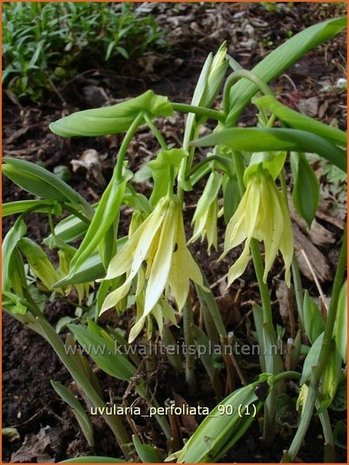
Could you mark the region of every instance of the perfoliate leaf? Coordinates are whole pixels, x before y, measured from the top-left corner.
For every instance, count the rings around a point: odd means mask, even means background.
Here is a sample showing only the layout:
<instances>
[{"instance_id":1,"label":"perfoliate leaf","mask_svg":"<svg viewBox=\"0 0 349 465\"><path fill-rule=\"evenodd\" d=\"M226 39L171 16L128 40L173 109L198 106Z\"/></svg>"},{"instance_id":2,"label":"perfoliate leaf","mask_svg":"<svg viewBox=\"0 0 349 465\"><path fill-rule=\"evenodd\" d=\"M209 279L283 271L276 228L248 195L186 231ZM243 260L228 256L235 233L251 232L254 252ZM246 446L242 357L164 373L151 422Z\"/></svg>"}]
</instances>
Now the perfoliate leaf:
<instances>
[{"instance_id":1,"label":"perfoliate leaf","mask_svg":"<svg viewBox=\"0 0 349 465\"><path fill-rule=\"evenodd\" d=\"M160 150L155 160L149 162L148 166L151 170L154 183L152 193L150 199L150 205L155 206L160 198L164 197L168 192L169 188L171 188L181 162L188 154L184 149L170 149L168 150Z\"/></svg>"},{"instance_id":2,"label":"perfoliate leaf","mask_svg":"<svg viewBox=\"0 0 349 465\"><path fill-rule=\"evenodd\" d=\"M294 185L292 195L293 202L296 209L299 214L307 223L310 228L319 204L320 194L320 190L319 183L312 168L309 164L303 153L291 152L291 165L294 182Z\"/></svg>"},{"instance_id":3,"label":"perfoliate leaf","mask_svg":"<svg viewBox=\"0 0 349 465\"><path fill-rule=\"evenodd\" d=\"M137 116L141 113L146 113L154 117L167 116L172 115L173 111L171 104L166 97L156 95L153 91L149 90L140 96L112 106L80 111L51 123L49 127L52 132L62 137L83 136L90 137L122 133L127 131Z\"/></svg>"},{"instance_id":4,"label":"perfoliate leaf","mask_svg":"<svg viewBox=\"0 0 349 465\"><path fill-rule=\"evenodd\" d=\"M25 160L6 157L4 159L3 172L8 178L25 190L44 199L65 202L79 207L87 218L91 217L93 213L93 209L85 199L67 184L48 170L38 165Z\"/></svg>"},{"instance_id":5,"label":"perfoliate leaf","mask_svg":"<svg viewBox=\"0 0 349 465\"><path fill-rule=\"evenodd\" d=\"M275 49L252 69L253 73L267 83L279 76L289 67L296 62L306 53L320 44L332 38L346 27L346 17L341 17L332 19L313 25L298 33ZM230 111L226 120L226 125L234 125L237 119L254 94L258 91L258 86L252 82L250 82L245 79L241 79L230 89Z\"/></svg>"},{"instance_id":6,"label":"perfoliate leaf","mask_svg":"<svg viewBox=\"0 0 349 465\"><path fill-rule=\"evenodd\" d=\"M334 143L345 147L347 144L347 134L343 131L315 120L314 118L309 117L289 108L281 103L272 96L270 95L266 95L255 100L252 102L260 108L267 109L273 114L288 125L296 129L299 129L316 134Z\"/></svg>"},{"instance_id":7,"label":"perfoliate leaf","mask_svg":"<svg viewBox=\"0 0 349 465\"><path fill-rule=\"evenodd\" d=\"M71 262L68 279L70 279L80 268L89 257L93 254L100 243L113 223L118 214L124 194L128 178L119 183L116 179L113 178L104 192L92 219L84 238Z\"/></svg>"},{"instance_id":8,"label":"perfoliate leaf","mask_svg":"<svg viewBox=\"0 0 349 465\"><path fill-rule=\"evenodd\" d=\"M249 165L244 172L244 180L245 186L247 182L249 177L259 169L259 165L261 164L263 168L267 170L271 175L274 181L280 173L283 168L287 155L285 151L280 152L257 152L252 154Z\"/></svg>"},{"instance_id":9,"label":"perfoliate leaf","mask_svg":"<svg viewBox=\"0 0 349 465\"><path fill-rule=\"evenodd\" d=\"M304 294L303 309L303 314L304 326L305 332L311 343L314 343L317 338L325 329L325 325L319 309L311 297L309 295L307 290Z\"/></svg>"},{"instance_id":10,"label":"perfoliate leaf","mask_svg":"<svg viewBox=\"0 0 349 465\"><path fill-rule=\"evenodd\" d=\"M347 360L347 282L345 282L341 290L338 302L337 315L335 324L334 329L334 337L338 351L339 351L345 364Z\"/></svg>"},{"instance_id":11,"label":"perfoliate leaf","mask_svg":"<svg viewBox=\"0 0 349 465\"><path fill-rule=\"evenodd\" d=\"M344 172L346 172L346 152L324 138L306 131L296 129L274 128L259 128L232 128L219 130L200 139L192 141L191 145L206 147L220 145L225 145L237 151L248 152L283 151L292 151L316 153L322 157L335 165Z\"/></svg>"}]
</instances>

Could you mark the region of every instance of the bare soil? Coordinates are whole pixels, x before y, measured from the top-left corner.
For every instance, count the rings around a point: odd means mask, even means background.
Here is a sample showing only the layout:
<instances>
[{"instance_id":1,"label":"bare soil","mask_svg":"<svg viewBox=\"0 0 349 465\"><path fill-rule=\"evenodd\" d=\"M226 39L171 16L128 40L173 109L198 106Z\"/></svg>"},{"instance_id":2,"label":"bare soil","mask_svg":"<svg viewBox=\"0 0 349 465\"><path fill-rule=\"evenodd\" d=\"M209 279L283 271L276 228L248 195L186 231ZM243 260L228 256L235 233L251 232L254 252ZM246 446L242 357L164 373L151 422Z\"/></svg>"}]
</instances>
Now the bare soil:
<instances>
[{"instance_id":1,"label":"bare soil","mask_svg":"<svg viewBox=\"0 0 349 465\"><path fill-rule=\"evenodd\" d=\"M70 184L90 201L96 201L105 187L83 168L73 173L71 161L80 157L86 149L95 149L101 155L103 176L108 182L114 162L115 153L120 141L120 137L60 139L49 132L48 126L50 122L77 109L91 108L134 96L150 88L177 101L189 102L203 62L210 51L214 52L223 40L227 40L230 54L244 66L250 68L291 34L317 22L344 13L345 5L298 3L280 6L268 12L262 4L142 4L141 7L155 15L162 26L171 45L166 51L151 51L143 58L133 62L118 61L113 69L104 69L87 62L81 64L81 72L74 80L63 84L42 103L19 102L4 94L3 109L3 139L4 155L18 157L39 163L51 170L60 165L68 167L71 173ZM5 438L3 445L3 461L22 462L56 461L83 455L121 456L111 433L99 419L94 419L96 446L92 451L88 446L71 411L52 391L49 379L59 381L74 390L70 376L46 341L4 313L3 318L3 427L16 427L20 436L11 442ZM339 35L333 40L310 53L273 84L276 94L287 104L341 128L346 128L346 92L336 87L337 80L345 76L346 35ZM227 271L227 262L217 262L218 254L207 255L205 248L195 244L192 249L207 272L228 328L244 339L251 326L251 302L259 300L253 270L250 266L241 280L225 294L219 280ZM173 390L191 405L215 406L217 400L201 364L197 365L197 391L190 397L185 381L163 360L159 360L157 370L149 381L155 388L160 403L173 396ZM256 422L223 461L228 462L279 462L283 451L290 443L295 430L290 427L278 426L278 440L266 448L260 441ZM325 199L325 216L317 220L334 236L334 241L317 247L324 256L331 277L336 265L339 239L341 235L341 219L333 220L334 213L329 210L337 199ZM303 462L323 462L323 438L319 421L315 417L299 455ZM141 166L158 147L147 132L140 132L132 146L129 155L131 168ZM182 118L178 116L158 122L170 141L180 144ZM73 307L61 299L47 306L46 313L53 324L61 317L74 314ZM126 386L99 372L106 399L123 392ZM28 233L39 242L48 230L40 215L32 215ZM28 198L25 193L4 178L3 202ZM145 438L160 447L164 445L158 431L150 424L138 424ZM289 329L288 322L280 313L276 296L277 280L273 280L274 318ZM188 220L198 197L198 192L187 201ZM255 117L247 110L242 119L242 125L252 125ZM127 328L130 314L126 314L117 324ZM331 278L321 282L326 293L331 289ZM305 283L316 293L315 285L308 276L304 276ZM337 449L337 461L346 462L344 451ZM14 218L5 218L3 225L6 233ZM283 269L279 262L273 271L275 277ZM332 86L332 92L326 91L326 85ZM334 420L342 416L330 413ZM145 193L150 186L144 185Z\"/></svg>"}]
</instances>

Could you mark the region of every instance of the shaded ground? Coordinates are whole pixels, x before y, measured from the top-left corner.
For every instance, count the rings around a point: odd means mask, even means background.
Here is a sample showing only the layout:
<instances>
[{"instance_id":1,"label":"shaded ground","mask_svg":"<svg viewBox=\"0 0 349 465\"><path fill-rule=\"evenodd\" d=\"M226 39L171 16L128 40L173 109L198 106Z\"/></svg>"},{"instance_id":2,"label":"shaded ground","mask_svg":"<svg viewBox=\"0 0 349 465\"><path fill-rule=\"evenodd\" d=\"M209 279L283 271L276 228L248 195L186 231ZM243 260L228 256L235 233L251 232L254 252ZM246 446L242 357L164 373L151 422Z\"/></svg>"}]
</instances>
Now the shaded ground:
<instances>
[{"instance_id":1,"label":"shaded ground","mask_svg":"<svg viewBox=\"0 0 349 465\"><path fill-rule=\"evenodd\" d=\"M4 154L37 162L51 170L60 165L68 167L71 173L70 184L90 201L96 201L104 190L100 179L82 169L72 173L71 161L80 157L86 149L95 149L100 156L103 176L108 182L120 138L116 136L103 138L63 140L48 132L48 124L62 115L80 109L114 103L120 99L137 95L149 88L178 101L189 102L202 65L209 51L215 51L223 40L228 40L230 54L244 66L250 68L290 35L318 21L342 14L344 8L337 5L299 3L291 7L283 4L269 12L262 5L216 4L211 7L207 4L141 4L144 12L151 11L166 31L166 35L171 45L168 51L152 52L136 62L118 62L116 70L94 69L93 64L85 63L80 76L57 89L59 95L51 95L47 100L34 105L16 102L4 95ZM69 376L45 341L4 313L3 318L3 425L16 427L21 437L11 442L4 440L4 461L54 461L85 454L120 456L111 434L101 421L95 419L96 450L89 449L70 410L54 394L48 380L55 379L74 389ZM342 35L309 54L274 84L274 90L285 103L331 124L346 128L345 91L336 86L337 81L345 76L346 37ZM253 271L250 266L243 278L225 294L222 279L227 270L227 263L217 262L218 254L208 256L202 247L195 245L192 249L207 271L227 326L245 338L251 325L250 316L251 304L257 297ZM326 192L317 223L328 232L302 233L309 241L314 242L321 256L325 258L322 284L326 293L329 289L337 258L337 243L341 233L345 212L340 185L337 192ZM256 423L226 458L225 462L278 462L294 433L291 428L279 427L280 437L272 446L264 449L258 439L259 433ZM197 377L200 390L189 398L185 382L161 359L156 373L157 395L160 401L173 396L172 387L192 405L200 404L214 407L216 400L205 374L198 364ZM322 462L323 439L319 422L315 420L299 455L303 461ZM158 146L147 132L140 132L130 150L130 166L134 168L151 158ZM180 144L182 119L179 115L159 122L169 141ZM59 300L46 309L51 321L55 324L61 316L73 314L72 306ZM4 179L3 201L25 199L25 194ZM32 237L38 240L46 234L46 226L38 215L34 215L29 230ZM276 296L277 278L273 282L274 316L276 321L290 329L290 320L280 310ZM148 425L139 425L147 440L161 446L160 434ZM100 374L106 398L116 391L115 380ZM191 196L187 206L188 219L197 200L198 194ZM242 123L248 125L254 122L250 112L245 113ZM309 288L315 289L308 271L303 269ZM276 265L274 276L283 270L281 263ZM127 318L116 324L128 326ZM8 228L10 220L5 219L4 230ZM338 460L346 460L339 450Z\"/></svg>"}]
</instances>

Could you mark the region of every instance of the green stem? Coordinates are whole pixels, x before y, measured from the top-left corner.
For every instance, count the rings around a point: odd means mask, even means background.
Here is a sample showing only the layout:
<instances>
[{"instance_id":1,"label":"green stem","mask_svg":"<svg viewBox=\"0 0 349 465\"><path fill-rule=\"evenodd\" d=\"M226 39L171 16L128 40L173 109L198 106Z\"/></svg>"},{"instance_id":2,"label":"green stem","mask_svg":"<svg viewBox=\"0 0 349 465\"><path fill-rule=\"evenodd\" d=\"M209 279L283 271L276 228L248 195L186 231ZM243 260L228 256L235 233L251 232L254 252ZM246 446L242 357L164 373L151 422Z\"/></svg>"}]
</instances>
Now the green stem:
<instances>
[{"instance_id":1,"label":"green stem","mask_svg":"<svg viewBox=\"0 0 349 465\"><path fill-rule=\"evenodd\" d=\"M171 104L174 110L180 112L189 113L193 113L199 116L206 117L204 118L212 119L217 121L224 122L225 116L221 111L214 110L204 107L198 106L194 106L189 104L179 103L172 102Z\"/></svg>"},{"instance_id":2,"label":"green stem","mask_svg":"<svg viewBox=\"0 0 349 465\"><path fill-rule=\"evenodd\" d=\"M300 379L301 377L301 373L294 371L286 371L275 375L272 379L272 383L275 384L281 381L289 379Z\"/></svg>"},{"instance_id":3,"label":"green stem","mask_svg":"<svg viewBox=\"0 0 349 465\"><path fill-rule=\"evenodd\" d=\"M26 296L30 304L32 312L35 317L36 321L35 325L44 338L48 341L58 356L69 372L76 383L82 390L93 406L102 408L105 407L105 403L88 380L85 374L81 372L80 368L71 354L67 354L62 340L51 325L47 322L30 295ZM118 416L108 415L105 412L102 416L113 432L119 446L126 458L132 458L132 454L129 445L132 441L122 421Z\"/></svg>"},{"instance_id":4,"label":"green stem","mask_svg":"<svg viewBox=\"0 0 349 465\"><path fill-rule=\"evenodd\" d=\"M118 153L117 157L117 161L114 170L113 177L115 176L120 183L122 180L122 175L124 164L124 160L126 155L127 149L134 135L138 128L142 123L144 119L144 113L139 113L129 128L123 140Z\"/></svg>"},{"instance_id":5,"label":"green stem","mask_svg":"<svg viewBox=\"0 0 349 465\"><path fill-rule=\"evenodd\" d=\"M144 118L147 123L153 134L156 138L160 145L162 150L167 150L168 148L167 144L163 136L159 130L153 122L149 116L150 115L144 114Z\"/></svg>"},{"instance_id":6,"label":"green stem","mask_svg":"<svg viewBox=\"0 0 349 465\"><path fill-rule=\"evenodd\" d=\"M268 85L261 79L256 75L250 71L242 69L240 69L233 72L226 80L223 92L223 106L224 114L227 115L229 111L230 101L230 91L233 84L238 80L242 78L246 78L252 82L266 95L273 95L273 93Z\"/></svg>"},{"instance_id":7,"label":"green stem","mask_svg":"<svg viewBox=\"0 0 349 465\"><path fill-rule=\"evenodd\" d=\"M313 413L315 404L317 397L319 383L328 362L328 359L331 351L333 331L337 313L338 301L345 274L346 266L347 231L345 226L344 232L343 241L335 276L334 281L324 335L317 364L313 368L308 394L297 431L287 453L288 456L292 461L296 456L308 430Z\"/></svg>"},{"instance_id":8,"label":"green stem","mask_svg":"<svg viewBox=\"0 0 349 465\"><path fill-rule=\"evenodd\" d=\"M195 358L193 354L192 355L190 349L194 344L194 339L192 335L191 327L193 323L193 316L192 309L190 301L190 297L188 297L187 301L184 306L183 311L183 326L184 338L186 345L185 371L186 380L190 392L193 393L195 389L195 385L194 366Z\"/></svg>"},{"instance_id":9,"label":"green stem","mask_svg":"<svg viewBox=\"0 0 349 465\"><path fill-rule=\"evenodd\" d=\"M302 284L298 264L294 255L292 262L292 274L296 303L299 320L299 325L302 331L304 327L303 308L303 304L304 296ZM281 170L279 177L281 185L282 191L286 206L289 212L288 203L288 199L286 182L284 170Z\"/></svg>"},{"instance_id":10,"label":"green stem","mask_svg":"<svg viewBox=\"0 0 349 465\"><path fill-rule=\"evenodd\" d=\"M190 177L192 176L205 165L209 162L214 161L218 162L228 174L231 174L231 170L229 165L231 162L231 160L224 156L220 155L211 155L206 158L195 165L190 171L188 175Z\"/></svg>"}]
</instances>

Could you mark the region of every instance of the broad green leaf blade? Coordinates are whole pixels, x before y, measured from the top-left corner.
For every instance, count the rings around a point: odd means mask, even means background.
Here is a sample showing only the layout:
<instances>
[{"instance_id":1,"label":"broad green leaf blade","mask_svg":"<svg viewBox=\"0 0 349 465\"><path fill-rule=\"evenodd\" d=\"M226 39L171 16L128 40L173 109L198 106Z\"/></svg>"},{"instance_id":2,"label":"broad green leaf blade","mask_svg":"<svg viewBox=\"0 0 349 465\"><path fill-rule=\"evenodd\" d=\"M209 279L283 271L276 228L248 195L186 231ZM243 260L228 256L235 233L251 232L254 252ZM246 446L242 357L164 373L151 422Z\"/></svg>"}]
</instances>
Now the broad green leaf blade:
<instances>
[{"instance_id":1,"label":"broad green leaf blade","mask_svg":"<svg viewBox=\"0 0 349 465\"><path fill-rule=\"evenodd\" d=\"M83 221L79 218L74 215L70 215L62 220L55 226L54 231L54 238L52 233L44 239L43 242L46 245L50 246L55 243L55 238L62 241L66 243L73 242L82 237L88 228L88 223Z\"/></svg>"},{"instance_id":2,"label":"broad green leaf blade","mask_svg":"<svg viewBox=\"0 0 349 465\"><path fill-rule=\"evenodd\" d=\"M61 179L46 169L36 164L24 160L4 157L3 173L15 183L28 192L48 200L55 200L68 203L81 208L85 216L89 219L92 215L94 210L85 199Z\"/></svg>"},{"instance_id":3,"label":"broad green leaf blade","mask_svg":"<svg viewBox=\"0 0 349 465\"><path fill-rule=\"evenodd\" d=\"M39 278L42 283L47 289L51 289L54 284L60 277L59 273L55 269L53 265L43 250L39 245L29 238L26 237L21 239L19 243L18 243L20 250L27 260L31 270L34 275Z\"/></svg>"},{"instance_id":4,"label":"broad green leaf blade","mask_svg":"<svg viewBox=\"0 0 349 465\"><path fill-rule=\"evenodd\" d=\"M73 324L69 324L68 327L72 332L83 349L94 361L97 365L99 367L108 374L118 379L129 381L135 373L135 368L127 359L124 355L119 353L115 348L114 344L102 337L81 326Z\"/></svg>"},{"instance_id":5,"label":"broad green leaf blade","mask_svg":"<svg viewBox=\"0 0 349 465\"><path fill-rule=\"evenodd\" d=\"M25 212L34 211L37 213L47 213L51 212L56 215L61 213L61 209L59 205L56 201L52 200L24 200L22 201L17 201L5 203L2 206L2 217L13 215Z\"/></svg>"},{"instance_id":6,"label":"broad green leaf blade","mask_svg":"<svg viewBox=\"0 0 349 465\"><path fill-rule=\"evenodd\" d=\"M332 38L346 27L346 17L342 17L328 20L309 27L292 37L273 51L264 59L253 68L252 72L267 83L279 76L288 68L299 60L306 53L320 44ZM227 126L235 125L238 118L242 111L259 88L253 83L245 79L241 79L231 88L230 95L230 111L225 122Z\"/></svg>"},{"instance_id":7,"label":"broad green leaf blade","mask_svg":"<svg viewBox=\"0 0 349 465\"><path fill-rule=\"evenodd\" d=\"M6 235L3 241L2 248L2 289L7 291L11 288L10 281L10 268L11 258L14 251L18 243L26 233L27 228L22 218L18 218Z\"/></svg>"},{"instance_id":8,"label":"broad green leaf blade","mask_svg":"<svg viewBox=\"0 0 349 465\"><path fill-rule=\"evenodd\" d=\"M84 238L71 262L68 279L72 278L73 276L90 256L91 256L104 237L118 215L128 179L124 179L120 184L116 179L112 178L107 188L104 192L92 219Z\"/></svg>"},{"instance_id":9,"label":"broad green leaf blade","mask_svg":"<svg viewBox=\"0 0 349 465\"><path fill-rule=\"evenodd\" d=\"M339 298L337 312L337 316L334 329L334 340L335 338L337 348L341 355L345 364L347 360L347 282L345 282L341 290Z\"/></svg>"},{"instance_id":10,"label":"broad green leaf blade","mask_svg":"<svg viewBox=\"0 0 349 465\"><path fill-rule=\"evenodd\" d=\"M284 150L316 153L335 165L346 173L346 152L342 150L322 137L303 131L294 129L258 128L230 128L218 131L192 142L193 145L204 147L223 145L230 147L237 151L255 152L274 151Z\"/></svg>"},{"instance_id":11,"label":"broad green leaf blade","mask_svg":"<svg viewBox=\"0 0 349 465\"><path fill-rule=\"evenodd\" d=\"M266 95L253 101L256 106L262 109L267 109L282 121L286 123L293 128L302 130L316 134L330 141L331 142L345 147L347 144L347 134L343 131L315 120L314 118L309 117L289 108L278 101L277 99L270 95Z\"/></svg>"},{"instance_id":12,"label":"broad green leaf blade","mask_svg":"<svg viewBox=\"0 0 349 465\"><path fill-rule=\"evenodd\" d=\"M140 96L112 106L80 111L51 123L49 127L52 132L62 137L83 136L91 137L121 133L126 132L139 114L145 112L151 116L155 117L168 116L172 115L173 111L171 104L166 97L155 94L150 90Z\"/></svg>"},{"instance_id":13,"label":"broad green leaf blade","mask_svg":"<svg viewBox=\"0 0 349 465\"><path fill-rule=\"evenodd\" d=\"M160 451L160 450L153 446L147 444L143 444L137 435L133 435L132 438L136 451L139 457L143 463L162 463L163 461L163 457Z\"/></svg>"},{"instance_id":14,"label":"broad green leaf blade","mask_svg":"<svg viewBox=\"0 0 349 465\"><path fill-rule=\"evenodd\" d=\"M175 176L182 161L188 155L186 151L182 149L170 149L168 150L161 150L157 155L156 159L149 162L148 165L152 173L152 177L154 182L152 193L150 199L150 205L155 207L159 200L167 194L169 187L172 188L172 184Z\"/></svg>"},{"instance_id":15,"label":"broad green leaf blade","mask_svg":"<svg viewBox=\"0 0 349 465\"><path fill-rule=\"evenodd\" d=\"M311 343L314 343L317 338L325 329L325 325L319 309L313 300L309 295L308 291L305 291L304 296L303 306L304 326L305 332Z\"/></svg>"},{"instance_id":16,"label":"broad green leaf blade","mask_svg":"<svg viewBox=\"0 0 349 465\"><path fill-rule=\"evenodd\" d=\"M323 340L324 334L325 333L321 333L314 342L311 347L307 355L303 365L302 376L300 382L301 385L305 383L310 379L313 367L317 365L319 356Z\"/></svg>"},{"instance_id":17,"label":"broad green leaf blade","mask_svg":"<svg viewBox=\"0 0 349 465\"><path fill-rule=\"evenodd\" d=\"M90 447L94 447L94 438L92 422L91 421L80 402L65 386L58 382L51 380L51 384L56 392L62 399L65 402L73 409L73 412L87 441Z\"/></svg>"},{"instance_id":18,"label":"broad green leaf blade","mask_svg":"<svg viewBox=\"0 0 349 465\"><path fill-rule=\"evenodd\" d=\"M191 331L193 335L195 341L198 347L204 347L205 349L203 354L199 354L200 359L204 366L210 378L212 383L214 383L217 370L215 366L215 362L214 357L210 351L212 346L212 342L204 332L197 326L193 324L191 327Z\"/></svg>"},{"instance_id":19,"label":"broad green leaf blade","mask_svg":"<svg viewBox=\"0 0 349 465\"><path fill-rule=\"evenodd\" d=\"M307 223L309 227L310 227L316 213L319 203L320 197L320 188L319 183L312 168L303 153L291 152L291 165L294 182L292 197L294 206L299 214Z\"/></svg>"},{"instance_id":20,"label":"broad green leaf blade","mask_svg":"<svg viewBox=\"0 0 349 465\"><path fill-rule=\"evenodd\" d=\"M258 399L255 393L255 389L259 383L256 382L237 390L228 396L214 408L199 426L195 432L188 440L183 449L169 456L166 460L167 462L176 458L178 463L193 463L208 462L213 463L221 458L228 446L232 447L235 443L252 423L253 419L252 414L246 419L240 417L239 412L242 406L245 408L255 403ZM244 421L248 421L247 426Z\"/></svg>"}]
</instances>

